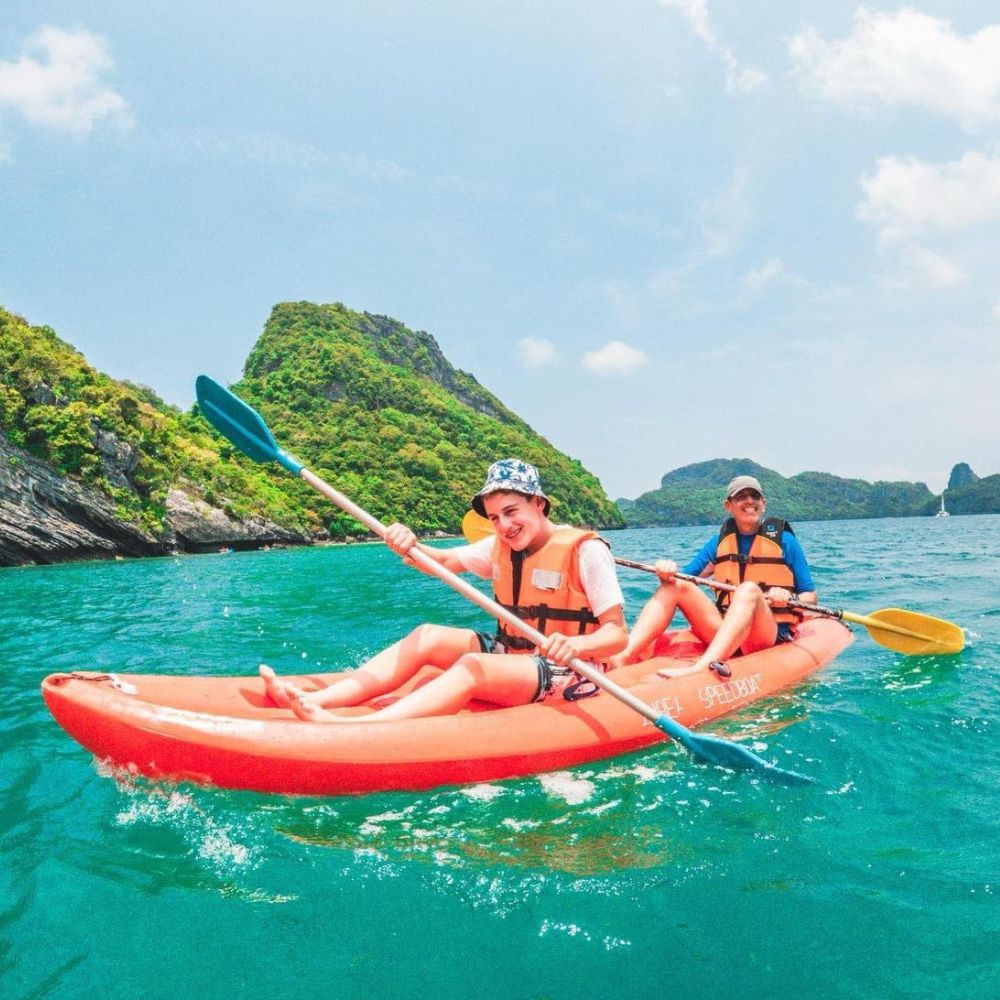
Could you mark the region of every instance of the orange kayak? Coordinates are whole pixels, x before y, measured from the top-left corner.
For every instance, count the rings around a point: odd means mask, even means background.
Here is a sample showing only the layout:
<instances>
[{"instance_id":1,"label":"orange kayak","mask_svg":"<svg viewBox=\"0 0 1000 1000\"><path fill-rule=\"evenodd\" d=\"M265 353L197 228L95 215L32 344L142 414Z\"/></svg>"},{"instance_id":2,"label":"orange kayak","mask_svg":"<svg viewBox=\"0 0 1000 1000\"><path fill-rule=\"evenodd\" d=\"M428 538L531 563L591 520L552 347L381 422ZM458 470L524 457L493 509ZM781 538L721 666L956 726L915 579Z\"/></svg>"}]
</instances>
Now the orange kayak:
<instances>
[{"instance_id":1,"label":"orange kayak","mask_svg":"<svg viewBox=\"0 0 1000 1000\"><path fill-rule=\"evenodd\" d=\"M327 795L425 789L443 785L490 781L560 769L641 749L665 739L659 729L607 693L571 703L558 695L534 705L500 709L477 703L457 715L364 725L336 725L301 721L289 710L273 706L258 677L190 677L73 672L49 675L42 683L42 694L55 720L88 751L115 767L154 779L271 793ZM660 711L691 729L802 680L829 662L852 641L852 633L838 621L816 617L801 623L795 641L728 661L733 675L725 679L708 670L676 679L661 679L644 663L614 670L609 676ZM704 648L689 631L667 633L658 642L657 654L688 665ZM331 674L295 678L305 688L330 682ZM434 674L428 669L412 683L419 684ZM363 714L372 708L363 706L344 713Z\"/></svg>"}]
</instances>

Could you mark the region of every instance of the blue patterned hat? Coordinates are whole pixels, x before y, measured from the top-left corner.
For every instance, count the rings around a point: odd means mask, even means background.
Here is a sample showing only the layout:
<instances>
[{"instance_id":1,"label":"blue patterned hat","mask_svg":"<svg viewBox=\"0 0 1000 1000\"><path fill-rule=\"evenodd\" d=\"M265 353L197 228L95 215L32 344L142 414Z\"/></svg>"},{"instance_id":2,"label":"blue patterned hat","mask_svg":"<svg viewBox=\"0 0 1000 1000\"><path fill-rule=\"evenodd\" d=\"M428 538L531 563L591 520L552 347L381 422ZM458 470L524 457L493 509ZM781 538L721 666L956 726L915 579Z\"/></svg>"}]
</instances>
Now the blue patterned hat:
<instances>
[{"instance_id":1,"label":"blue patterned hat","mask_svg":"<svg viewBox=\"0 0 1000 1000\"><path fill-rule=\"evenodd\" d=\"M538 471L534 466L516 458L507 458L496 462L489 467L484 487L472 498L471 507L482 516L486 516L483 497L494 492L511 492L529 496L540 496L544 501L544 514L549 514L550 502L542 490Z\"/></svg>"}]
</instances>

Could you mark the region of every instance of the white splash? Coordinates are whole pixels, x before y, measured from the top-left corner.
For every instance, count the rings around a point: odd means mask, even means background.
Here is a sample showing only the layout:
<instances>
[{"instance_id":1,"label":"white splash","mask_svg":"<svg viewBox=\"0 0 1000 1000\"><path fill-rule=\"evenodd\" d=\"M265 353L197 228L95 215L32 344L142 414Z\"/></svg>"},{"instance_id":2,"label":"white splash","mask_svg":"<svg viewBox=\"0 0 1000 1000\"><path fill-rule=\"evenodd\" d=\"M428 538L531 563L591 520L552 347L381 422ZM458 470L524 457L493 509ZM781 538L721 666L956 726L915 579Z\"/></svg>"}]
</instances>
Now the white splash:
<instances>
[{"instance_id":1,"label":"white splash","mask_svg":"<svg viewBox=\"0 0 1000 1000\"><path fill-rule=\"evenodd\" d=\"M542 922L539 932L539 937L543 937L551 933L557 933L569 937L578 937L588 942L592 940L591 935L585 930L575 923L566 923L549 921L546 917Z\"/></svg>"},{"instance_id":2,"label":"white splash","mask_svg":"<svg viewBox=\"0 0 1000 1000\"><path fill-rule=\"evenodd\" d=\"M461 789L462 794L475 801L484 802L489 802L504 794L505 789L499 785L482 784Z\"/></svg>"},{"instance_id":3,"label":"white splash","mask_svg":"<svg viewBox=\"0 0 1000 1000\"><path fill-rule=\"evenodd\" d=\"M562 799L572 806L589 800L595 792L595 786L593 782L587 779L578 777L568 772L554 772L540 775L539 780L544 791L548 794Z\"/></svg>"},{"instance_id":4,"label":"white splash","mask_svg":"<svg viewBox=\"0 0 1000 1000\"><path fill-rule=\"evenodd\" d=\"M621 804L621 799L615 799L591 808L584 811L586 815L597 816Z\"/></svg>"},{"instance_id":5,"label":"white splash","mask_svg":"<svg viewBox=\"0 0 1000 1000\"><path fill-rule=\"evenodd\" d=\"M168 792L155 788L147 790L121 782L118 787L131 798L127 807L116 814L115 821L120 826L131 826L142 822L166 826L179 831L193 852L220 874L228 874L235 868L242 869L257 865L259 852L241 841L243 834L233 825L219 822L197 805L193 796L174 790Z\"/></svg>"},{"instance_id":6,"label":"white splash","mask_svg":"<svg viewBox=\"0 0 1000 1000\"><path fill-rule=\"evenodd\" d=\"M542 825L540 820L517 820L511 817L507 817L502 820L500 825L515 832L520 832L531 829L535 829Z\"/></svg>"}]
</instances>

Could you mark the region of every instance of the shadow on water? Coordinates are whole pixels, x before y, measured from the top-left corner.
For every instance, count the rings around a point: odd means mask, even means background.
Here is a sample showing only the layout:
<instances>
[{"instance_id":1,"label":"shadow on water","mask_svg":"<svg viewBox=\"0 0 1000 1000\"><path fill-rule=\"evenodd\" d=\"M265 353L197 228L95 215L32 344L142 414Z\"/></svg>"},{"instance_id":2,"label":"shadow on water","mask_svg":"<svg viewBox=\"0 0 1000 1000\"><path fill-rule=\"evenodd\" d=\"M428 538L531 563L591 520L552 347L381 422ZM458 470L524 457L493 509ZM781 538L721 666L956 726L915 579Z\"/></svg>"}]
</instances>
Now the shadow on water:
<instances>
[{"instance_id":1,"label":"shadow on water","mask_svg":"<svg viewBox=\"0 0 1000 1000\"><path fill-rule=\"evenodd\" d=\"M24 1000L42 1000L42 998L57 995L56 991L62 981L69 978L69 973L73 971L77 966L86 961L88 955L84 952L67 960L54 969L34 988L24 995Z\"/></svg>"}]
</instances>

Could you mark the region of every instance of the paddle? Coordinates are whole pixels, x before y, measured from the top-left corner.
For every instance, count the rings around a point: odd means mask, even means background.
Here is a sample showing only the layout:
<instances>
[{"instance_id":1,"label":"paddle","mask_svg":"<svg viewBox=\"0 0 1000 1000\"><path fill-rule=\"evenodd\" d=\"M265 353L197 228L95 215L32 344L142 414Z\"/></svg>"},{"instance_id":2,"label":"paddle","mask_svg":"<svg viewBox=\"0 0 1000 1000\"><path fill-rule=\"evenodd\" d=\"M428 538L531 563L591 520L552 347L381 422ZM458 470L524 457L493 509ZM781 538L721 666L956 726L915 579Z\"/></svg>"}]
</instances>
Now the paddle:
<instances>
[{"instance_id":1,"label":"paddle","mask_svg":"<svg viewBox=\"0 0 1000 1000\"><path fill-rule=\"evenodd\" d=\"M945 620L903 609L892 608L877 610L866 616L842 610L790 600L788 606L823 616L851 622L865 626L873 640L886 647L907 655L941 655L959 653L964 647L965 635L960 627ZM468 541L474 542L494 534L492 524L473 510L465 514L462 525L463 533ZM735 586L707 578L678 572L674 575L680 579L722 591L735 591ZM615 562L622 566L650 573L657 572L653 566L616 557Z\"/></svg>"},{"instance_id":2,"label":"paddle","mask_svg":"<svg viewBox=\"0 0 1000 1000\"><path fill-rule=\"evenodd\" d=\"M254 409L206 375L197 377L196 389L199 408L209 422L243 452L256 461L276 461L306 482L377 535L384 538L387 528L378 520L307 469L298 460L281 450L263 419ZM608 678L592 665L576 658L570 664L573 670L637 712L702 760L725 767L749 769L787 783L810 783L812 778L777 767L744 747L716 736L695 734L668 716L660 713ZM546 637L503 607L489 599L477 589L448 570L418 548L413 546L406 555L426 572L437 577L492 616L502 620L537 645L543 645Z\"/></svg>"},{"instance_id":3,"label":"paddle","mask_svg":"<svg viewBox=\"0 0 1000 1000\"><path fill-rule=\"evenodd\" d=\"M936 655L959 653L964 646L964 633L960 627L944 620L902 609L891 608L875 611L867 616L793 600L787 601L787 606L823 616L865 625L873 639L881 645L907 655ZM677 578L723 591L734 591L736 586L705 578L677 572ZM615 559L619 565L656 574L655 567L622 559Z\"/></svg>"}]
</instances>

